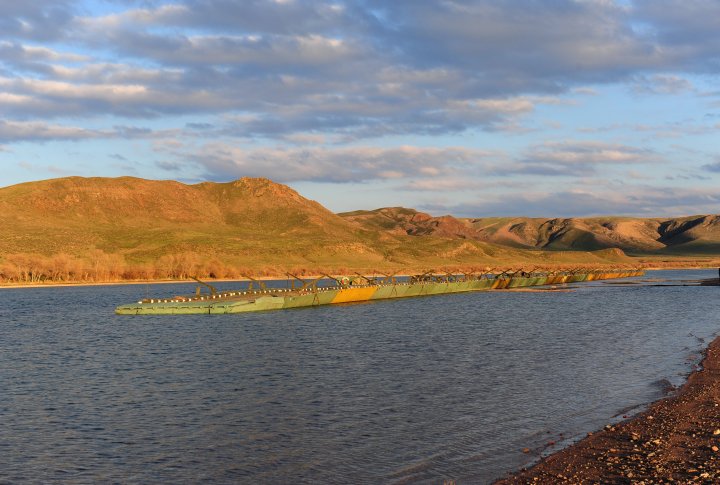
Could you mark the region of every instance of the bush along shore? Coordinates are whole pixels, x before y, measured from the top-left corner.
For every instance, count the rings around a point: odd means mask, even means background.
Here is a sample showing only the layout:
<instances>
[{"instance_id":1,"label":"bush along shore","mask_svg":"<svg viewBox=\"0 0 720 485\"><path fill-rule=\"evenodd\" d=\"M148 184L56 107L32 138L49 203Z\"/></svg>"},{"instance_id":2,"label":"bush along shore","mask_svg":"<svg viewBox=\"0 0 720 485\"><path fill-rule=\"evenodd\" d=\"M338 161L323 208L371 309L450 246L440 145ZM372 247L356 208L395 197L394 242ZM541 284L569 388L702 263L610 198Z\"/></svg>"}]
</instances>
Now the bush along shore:
<instances>
[{"instance_id":1,"label":"bush along shore","mask_svg":"<svg viewBox=\"0 0 720 485\"><path fill-rule=\"evenodd\" d=\"M538 270L559 271L571 269L575 271L642 267L630 260L619 262L605 261L584 263L556 261L540 265L527 262L472 264L465 264L462 260L450 258L433 265L413 260L405 264L390 262L379 262L372 266L366 266L361 263L346 264L341 261L336 264L309 263L298 265L288 263L279 257L264 263L256 261L243 265L217 255L188 251L166 254L149 262L127 261L124 255L111 253L95 248L80 256L63 253L48 255L29 253L0 254L0 286L29 286L63 284L93 284L147 282L187 281L192 277L211 280L237 280L249 277L286 279L289 273L303 277L315 276L324 274L341 275L352 275L358 273L373 275L425 273L430 270L442 273L514 272Z\"/></svg>"},{"instance_id":2,"label":"bush along shore","mask_svg":"<svg viewBox=\"0 0 720 485\"><path fill-rule=\"evenodd\" d=\"M583 440L540 461L537 465L500 480L495 484L570 483L632 483L636 484L683 483L720 483L720 338L716 338L708 348L701 366L689 376L688 380L675 395L652 404L648 410L620 424L606 426L602 431L590 434Z\"/></svg>"}]
</instances>

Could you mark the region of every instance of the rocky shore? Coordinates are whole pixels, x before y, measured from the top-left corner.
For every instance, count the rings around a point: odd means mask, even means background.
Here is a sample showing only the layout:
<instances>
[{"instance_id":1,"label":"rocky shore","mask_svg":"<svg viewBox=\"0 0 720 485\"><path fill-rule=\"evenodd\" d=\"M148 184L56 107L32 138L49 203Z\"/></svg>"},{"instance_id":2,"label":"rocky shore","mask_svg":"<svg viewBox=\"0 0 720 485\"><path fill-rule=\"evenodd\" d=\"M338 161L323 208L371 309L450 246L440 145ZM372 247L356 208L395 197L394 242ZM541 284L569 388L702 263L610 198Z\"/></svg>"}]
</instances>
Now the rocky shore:
<instances>
[{"instance_id":1,"label":"rocky shore","mask_svg":"<svg viewBox=\"0 0 720 485\"><path fill-rule=\"evenodd\" d=\"M573 483L632 483L636 484L689 483L720 483L720 337L710 344L700 369L691 374L686 384L672 397L656 402L645 412L625 422L607 426L602 431L591 433L583 440L542 460L532 468L518 472L495 483L498 484Z\"/></svg>"}]
</instances>

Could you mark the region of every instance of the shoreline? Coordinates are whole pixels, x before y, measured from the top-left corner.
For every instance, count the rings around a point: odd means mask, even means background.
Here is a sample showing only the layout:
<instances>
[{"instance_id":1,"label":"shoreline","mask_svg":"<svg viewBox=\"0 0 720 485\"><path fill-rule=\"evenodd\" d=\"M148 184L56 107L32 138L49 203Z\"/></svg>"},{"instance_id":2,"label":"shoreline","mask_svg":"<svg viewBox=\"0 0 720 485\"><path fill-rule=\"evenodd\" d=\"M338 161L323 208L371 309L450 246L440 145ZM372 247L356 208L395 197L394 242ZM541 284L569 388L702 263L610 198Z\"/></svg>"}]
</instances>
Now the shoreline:
<instances>
[{"instance_id":1,"label":"shoreline","mask_svg":"<svg viewBox=\"0 0 720 485\"><path fill-rule=\"evenodd\" d=\"M660 483L672 481L683 483L718 483L720 479L720 337L716 337L705 350L703 360L674 395L651 403L646 410L626 420L593 433L579 441L544 458L529 468L512 473L495 481L495 485L550 483Z\"/></svg>"},{"instance_id":2,"label":"shoreline","mask_svg":"<svg viewBox=\"0 0 720 485\"><path fill-rule=\"evenodd\" d=\"M0 283L0 290L7 289L40 288L67 287L104 286L109 286L157 284L199 284L191 279L178 279L176 280L130 280L99 282L67 282L55 283L51 282L47 283L20 284L16 283L14 284ZM221 279L209 279L201 280L207 283L243 282L252 281L246 278L223 278ZM271 277L258 277L254 280L261 281L278 281L287 279L289 278ZM303 276L307 279L314 279L320 275L315 276Z\"/></svg>"},{"instance_id":3,"label":"shoreline","mask_svg":"<svg viewBox=\"0 0 720 485\"><path fill-rule=\"evenodd\" d=\"M155 284L168 284L197 283L193 280L189 279L163 279L159 280L128 280L97 282L54 282L32 283L28 284L22 283L12 283L0 282L0 290L7 289L38 288L65 287L104 286L136 285ZM652 271L668 270L669 271L699 269L697 270L707 269L708 270L716 268L716 266L690 266L658 267L643 267L643 270ZM202 280L207 283L240 282L252 281L247 278L231 278L209 279ZM253 279L260 281L278 281L288 279L287 277L277 276L260 276ZM322 275L303 275L302 278L307 279L314 279ZM395 276L408 276L404 274L399 274Z\"/></svg>"}]
</instances>

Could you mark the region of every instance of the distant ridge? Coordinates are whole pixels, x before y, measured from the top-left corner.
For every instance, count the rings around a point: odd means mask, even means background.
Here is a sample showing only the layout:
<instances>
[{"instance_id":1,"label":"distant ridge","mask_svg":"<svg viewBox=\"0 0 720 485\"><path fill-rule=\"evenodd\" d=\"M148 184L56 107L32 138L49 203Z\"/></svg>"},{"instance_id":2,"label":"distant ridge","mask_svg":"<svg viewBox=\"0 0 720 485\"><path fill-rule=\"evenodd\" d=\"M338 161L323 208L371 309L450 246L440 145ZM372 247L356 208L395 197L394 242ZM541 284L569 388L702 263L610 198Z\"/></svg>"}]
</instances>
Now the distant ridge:
<instances>
[{"instance_id":1,"label":"distant ridge","mask_svg":"<svg viewBox=\"0 0 720 485\"><path fill-rule=\"evenodd\" d=\"M617 247L630 254L641 255L655 254L720 255L720 215L700 215L666 219L660 218L604 217L580 218L555 218L551 219L518 217L512 218L457 218L450 216L435 217L412 209L394 207L365 211L357 211L340 214L344 218L369 229L384 230L397 234L426 235L477 240L520 249L571 250L592 251Z\"/></svg>"},{"instance_id":2,"label":"distant ridge","mask_svg":"<svg viewBox=\"0 0 720 485\"><path fill-rule=\"evenodd\" d=\"M391 208L336 214L284 185L262 178L244 178L228 183L207 182L196 184L151 180L130 177L106 178L69 177L0 187L0 280L19 281L54 280L105 280L142 278L235 277L241 274L282 275L287 271L306 274L379 270L387 272L469 268L571 265L635 264L623 251L636 254L672 252L710 255L719 254L720 235L717 216L699 216L669 220L620 218L560 219L501 218L463 219L450 216L434 217L411 209Z\"/></svg>"}]
</instances>

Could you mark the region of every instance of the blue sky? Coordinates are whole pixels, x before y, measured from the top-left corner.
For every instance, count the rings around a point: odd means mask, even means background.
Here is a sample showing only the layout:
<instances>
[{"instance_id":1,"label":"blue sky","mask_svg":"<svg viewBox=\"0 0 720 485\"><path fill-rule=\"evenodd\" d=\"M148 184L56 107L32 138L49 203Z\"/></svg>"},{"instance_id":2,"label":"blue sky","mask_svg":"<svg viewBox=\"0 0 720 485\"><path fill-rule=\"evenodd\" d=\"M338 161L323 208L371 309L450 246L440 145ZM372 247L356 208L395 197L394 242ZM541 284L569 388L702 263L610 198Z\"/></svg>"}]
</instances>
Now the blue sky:
<instances>
[{"instance_id":1,"label":"blue sky","mask_svg":"<svg viewBox=\"0 0 720 485\"><path fill-rule=\"evenodd\" d=\"M672 216L720 212L720 3L716 0L495 0L491 1L267 0L144 1L0 0L0 186L69 175L173 179L191 183L207 180L230 181L244 176L265 177L287 184L334 211L404 206L439 214L473 217L519 215L554 217L605 215Z\"/></svg>"}]
</instances>

